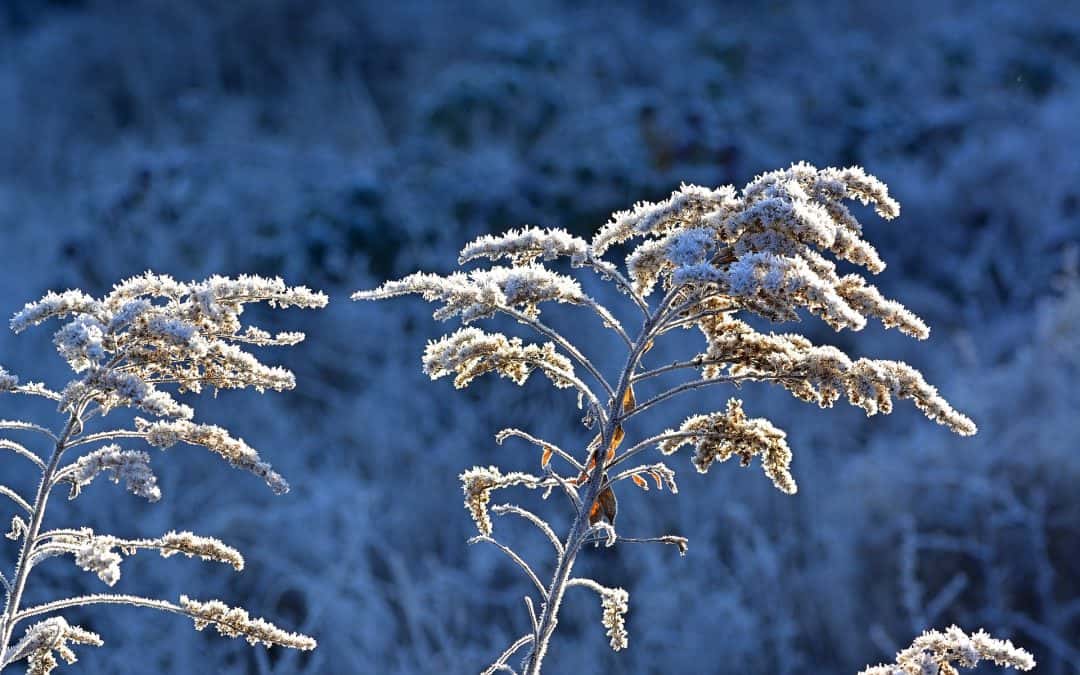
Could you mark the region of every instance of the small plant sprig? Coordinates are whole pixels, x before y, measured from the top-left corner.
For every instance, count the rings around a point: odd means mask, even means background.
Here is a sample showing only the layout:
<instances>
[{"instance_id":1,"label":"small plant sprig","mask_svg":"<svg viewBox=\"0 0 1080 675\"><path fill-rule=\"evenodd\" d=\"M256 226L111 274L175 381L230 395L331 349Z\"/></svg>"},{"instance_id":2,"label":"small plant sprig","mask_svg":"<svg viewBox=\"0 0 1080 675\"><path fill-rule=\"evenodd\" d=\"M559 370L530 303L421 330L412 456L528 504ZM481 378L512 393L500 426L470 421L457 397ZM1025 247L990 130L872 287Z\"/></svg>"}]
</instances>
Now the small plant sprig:
<instances>
[{"instance_id":1,"label":"small plant sprig","mask_svg":"<svg viewBox=\"0 0 1080 675\"><path fill-rule=\"evenodd\" d=\"M861 330L869 318L921 340L929 335L924 322L897 302L886 298L860 274L841 275L826 253L877 274L885 266L844 201L857 200L889 220L900 214L885 185L859 168L821 170L801 163L757 177L741 190L684 185L668 199L617 213L589 242L560 229L527 228L474 240L461 251L459 263L506 260L509 264L445 275L417 273L353 295L354 300L379 300L413 293L442 304L433 315L442 321L457 317L466 326L427 345L423 358L424 371L433 379L451 375L458 389L484 373L497 373L520 385L537 370L556 387L574 389L594 438L573 453L519 429L502 430L496 441L517 437L536 447L541 473L507 472L495 467L475 467L461 474L467 508L480 532L471 542L491 543L520 567L535 588L539 603L525 597L530 628L484 672L515 671L508 662L526 647L521 669L530 675L540 673L567 589L580 586L600 595L603 623L614 651L627 647L628 592L572 575L576 559L585 543L658 542L687 551L687 539L673 534L647 538L622 537L615 529L617 505L613 488L622 481L677 492L674 471L662 461L641 460L651 448L667 457L685 445L693 447L692 465L703 474L714 464L736 457L744 467L759 457L765 474L783 493L796 493L786 435L766 419L748 417L740 400L731 398L723 410L692 416L677 427L624 444L634 417L687 391L756 381L776 383L801 400L830 408L841 396L870 415L892 412L893 398L910 399L928 418L963 436L976 433L975 423L954 409L911 366L898 361L852 358L834 347L815 345L801 335L758 331L738 316L751 313L775 322L797 320L802 310L818 317L835 329ZM592 310L626 347L626 362L614 376L602 372L575 343L540 319L540 305L553 302ZM554 552L553 572L546 583L516 551L494 538L490 512L523 518L545 534ZM565 493L574 515L569 531L561 539L543 518L516 505L489 505L493 491L513 486ZM567 258L573 271L588 268L616 286L640 312L641 326L632 336L609 310L585 293L577 280L546 265ZM699 328L705 339L705 349L687 359L646 370L642 357L666 334L681 328ZM548 340L536 345L468 325L498 314L508 315ZM697 371L698 376L643 397L662 375ZM613 247L631 244L623 269L606 259Z\"/></svg>"},{"instance_id":2,"label":"small plant sprig","mask_svg":"<svg viewBox=\"0 0 1080 675\"><path fill-rule=\"evenodd\" d=\"M57 665L56 654L68 663L76 661L70 644L102 645L101 637L54 615L68 608L100 604L132 605L187 615L199 630L213 624L222 635L245 638L249 643L309 650L317 645L313 638L284 630L217 601L200 602L181 595L178 603L132 595L103 593L64 598L25 608L22 603L33 569L51 557L70 555L78 567L94 574L109 587L118 582L122 560L142 549L157 551L163 558L178 554L226 564L239 571L245 564L240 553L220 541L188 532L169 532L157 538L131 539L99 534L86 527L43 528L48 502L55 488L68 487L70 500L101 474L152 503L162 497L147 451L124 448L114 441L138 441L163 450L179 443L206 448L233 466L259 476L276 494L287 492L288 484L253 448L221 427L193 422L194 410L174 397L167 388L179 393L227 389L286 390L295 387L294 375L284 368L267 366L241 346L293 346L305 338L301 332L271 333L240 323L245 304L264 302L273 307L321 308L328 298L304 287L287 287L281 280L247 276L234 279L216 276L200 283L182 283L150 273L123 281L100 300L76 290L48 294L15 314L10 327L17 333L51 319L66 320L53 338L57 350L78 376L57 392L39 383L23 383L0 367L0 392L44 398L54 403L64 421L58 430L26 421L0 420L0 430L24 432L48 443L44 457L12 439L0 439L0 449L12 451L41 473L36 494L30 499L1 484L0 493L18 508L7 536L21 545L13 574L0 574L6 597L0 621L0 669L26 659L29 674L50 673ZM132 408L147 416L135 418L133 428L90 429L116 408ZM19 641L12 640L19 623L52 614L28 627Z\"/></svg>"}]
</instances>

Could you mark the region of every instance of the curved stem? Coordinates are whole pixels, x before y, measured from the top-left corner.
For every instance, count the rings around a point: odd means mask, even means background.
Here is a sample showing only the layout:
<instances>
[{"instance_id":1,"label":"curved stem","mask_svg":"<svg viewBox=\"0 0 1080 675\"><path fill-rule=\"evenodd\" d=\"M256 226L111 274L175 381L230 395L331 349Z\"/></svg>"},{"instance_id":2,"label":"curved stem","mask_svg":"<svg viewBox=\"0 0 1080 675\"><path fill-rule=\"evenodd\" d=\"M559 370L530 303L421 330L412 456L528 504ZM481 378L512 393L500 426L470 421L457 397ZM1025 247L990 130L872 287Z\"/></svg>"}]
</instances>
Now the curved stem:
<instances>
[{"instance_id":1,"label":"curved stem","mask_svg":"<svg viewBox=\"0 0 1080 675\"><path fill-rule=\"evenodd\" d=\"M604 387L605 391L610 397L614 398L614 391L608 382L587 357L586 357L563 336L545 324L511 307L500 307L501 310L518 320L519 322L529 326L538 332L552 340L578 362Z\"/></svg>"},{"instance_id":2,"label":"curved stem","mask_svg":"<svg viewBox=\"0 0 1080 675\"><path fill-rule=\"evenodd\" d=\"M0 429L6 429L37 432L50 438L53 442L57 442L59 439L53 432L46 428L35 424L25 422L10 420L0 420Z\"/></svg>"},{"instance_id":3,"label":"curved stem","mask_svg":"<svg viewBox=\"0 0 1080 675\"><path fill-rule=\"evenodd\" d=\"M667 399L689 390L706 387L715 384L738 384L749 381L780 381L793 377L790 375L749 375L745 376L724 376L713 378L705 378L684 383L655 396L638 405L630 411L622 414L617 421L621 422Z\"/></svg>"},{"instance_id":4,"label":"curved stem","mask_svg":"<svg viewBox=\"0 0 1080 675\"><path fill-rule=\"evenodd\" d=\"M132 595L114 594L97 594L93 595L79 596L50 602L30 607L16 614L13 624L21 622L31 617L54 612L64 609L94 604L109 604L138 606L161 610L188 616L193 616L181 607L170 602Z\"/></svg>"},{"instance_id":5,"label":"curved stem","mask_svg":"<svg viewBox=\"0 0 1080 675\"><path fill-rule=\"evenodd\" d=\"M564 544L563 553L559 558L546 597L536 635L536 640L525 667L525 675L539 675L550 641L558 622L558 613L570 579L576 557L591 528L589 520L590 506L597 500L603 485L606 468L603 461L597 461L589 476L581 502L583 506L576 514ZM639 360L661 324L659 319L666 303L674 296L672 291L658 310L647 318L628 355L615 390L609 390L611 396L608 413L602 423L600 437L602 447L608 447L614 434L624 395L631 382L631 378Z\"/></svg>"},{"instance_id":6,"label":"curved stem","mask_svg":"<svg viewBox=\"0 0 1080 675\"><path fill-rule=\"evenodd\" d=\"M20 444L8 439L0 439L0 449L8 449L36 464L39 469L45 470L45 462L32 452Z\"/></svg>"},{"instance_id":7,"label":"curved stem","mask_svg":"<svg viewBox=\"0 0 1080 675\"><path fill-rule=\"evenodd\" d=\"M515 552L507 546L488 536L477 536L469 540L470 544L481 542L489 543L495 546L506 555L522 569L541 593L541 597L546 597L547 591L535 573L527 563Z\"/></svg>"},{"instance_id":8,"label":"curved stem","mask_svg":"<svg viewBox=\"0 0 1080 675\"><path fill-rule=\"evenodd\" d=\"M534 640L533 635L526 634L510 645L490 667L483 671L482 675L492 675L501 670L509 670L515 672L504 664L510 657L522 647Z\"/></svg>"},{"instance_id":9,"label":"curved stem","mask_svg":"<svg viewBox=\"0 0 1080 675\"><path fill-rule=\"evenodd\" d=\"M516 515L528 521L537 527L545 536L554 547L557 555L561 556L563 553L563 548L562 544L558 539L549 525L537 515L526 509L514 505L504 504L494 506L491 510L498 515L503 515L508 513Z\"/></svg>"},{"instance_id":10,"label":"curved stem","mask_svg":"<svg viewBox=\"0 0 1080 675\"><path fill-rule=\"evenodd\" d=\"M571 455L557 446L553 444L533 436L524 431L514 428L508 428L502 430L496 434L496 442L501 445L506 438L513 436L521 438L543 449L549 449L555 454L562 458L580 471L584 470L584 466Z\"/></svg>"},{"instance_id":11,"label":"curved stem","mask_svg":"<svg viewBox=\"0 0 1080 675\"><path fill-rule=\"evenodd\" d=\"M144 438L148 435L144 432L140 432L132 430L113 430L89 434L75 439L68 443L67 447L73 447L101 441L122 438Z\"/></svg>"},{"instance_id":12,"label":"curved stem","mask_svg":"<svg viewBox=\"0 0 1080 675\"><path fill-rule=\"evenodd\" d=\"M645 300L634 288L632 284L618 269L615 265L602 260L590 257L589 262L590 267L603 277L609 277L628 294L647 318L650 314L648 304Z\"/></svg>"},{"instance_id":13,"label":"curved stem","mask_svg":"<svg viewBox=\"0 0 1080 675\"><path fill-rule=\"evenodd\" d=\"M701 437L707 435L699 431L700 432L667 432L650 437L639 442L625 451L617 457L607 464L607 469L610 470L650 447L663 441L687 438Z\"/></svg>"},{"instance_id":14,"label":"curved stem","mask_svg":"<svg viewBox=\"0 0 1080 675\"><path fill-rule=\"evenodd\" d=\"M12 489L4 485L0 485L0 495L8 497L10 499L21 508L25 510L28 514L32 514L32 506Z\"/></svg>"},{"instance_id":15,"label":"curved stem","mask_svg":"<svg viewBox=\"0 0 1080 675\"><path fill-rule=\"evenodd\" d=\"M600 317L603 322L616 332L628 347L632 347L633 343L631 339L616 319L606 309L591 298L586 298L586 305L590 307Z\"/></svg>"}]
</instances>

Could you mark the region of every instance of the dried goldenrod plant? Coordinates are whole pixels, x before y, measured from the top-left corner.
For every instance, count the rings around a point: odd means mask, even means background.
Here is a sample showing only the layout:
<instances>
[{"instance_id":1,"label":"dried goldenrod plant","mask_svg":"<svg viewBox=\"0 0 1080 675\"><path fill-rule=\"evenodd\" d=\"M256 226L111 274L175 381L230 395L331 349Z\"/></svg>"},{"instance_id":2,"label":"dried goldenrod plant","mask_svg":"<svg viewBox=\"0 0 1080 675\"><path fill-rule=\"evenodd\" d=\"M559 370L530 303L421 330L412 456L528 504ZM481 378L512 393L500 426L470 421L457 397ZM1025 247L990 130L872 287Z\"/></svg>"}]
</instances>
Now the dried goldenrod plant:
<instances>
[{"instance_id":1,"label":"dried goldenrod plant","mask_svg":"<svg viewBox=\"0 0 1080 675\"><path fill-rule=\"evenodd\" d=\"M951 626L944 633L934 630L928 631L916 639L911 646L899 652L894 663L866 668L858 675L957 675L956 665L966 668L974 668L982 661L989 661L997 665L1028 671L1035 667L1035 662L1031 654L1007 641L993 639L986 632L981 630L969 636L957 626Z\"/></svg>"},{"instance_id":2,"label":"dried goldenrod plant","mask_svg":"<svg viewBox=\"0 0 1080 675\"><path fill-rule=\"evenodd\" d=\"M840 274L831 256L877 274L885 266L844 201L857 200L887 219L898 217L899 207L880 181L857 168L819 170L804 163L757 177L741 190L684 185L668 199L617 213L589 242L559 229L528 228L476 239L461 251L459 264L485 259L509 264L443 276L419 273L353 295L356 300L376 300L414 293L441 305L433 316L444 321L458 316L464 325L504 313L548 340L540 345L466 326L429 344L423 356L424 371L434 379L450 375L459 389L483 373L497 373L521 385L536 370L559 388L576 389L592 440L573 453L516 428L499 432L498 443L515 436L537 447L540 473L504 472L497 467L475 467L461 473L466 505L480 533L473 541L493 544L525 572L540 599L525 598L531 628L505 650L485 672L514 671L509 660L524 648L523 672L539 673L557 624L563 596L570 587L584 587L600 595L603 625L615 651L629 646L625 620L630 600L626 591L572 575L576 559L585 543L659 542L687 551L687 540L674 534L645 538L621 537L616 529L615 484L625 481L677 492L673 469L645 453L655 450L662 458L690 445L693 465L700 473L735 456L744 467L758 457L765 474L781 492L797 492L785 433L765 419L748 416L740 399L730 399L724 409L692 416L676 427L625 442L634 417L683 393L707 387L757 381L775 383L799 399L830 408L841 396L870 415L891 412L894 398L911 400L928 418L961 435L975 434L976 424L948 404L918 371L903 362L850 357L835 347L817 345L797 334L761 332L739 317L750 313L777 322L796 320L801 310L817 316L835 329L861 330L871 318L921 340L929 335L927 325L899 303L886 298L860 274ZM580 348L540 319L540 306L553 301L594 311L625 345L626 361L617 373L602 373ZM554 552L553 574L545 582L516 551L494 538L489 513L516 515L544 533ZM560 538L543 518L514 504L490 505L493 491L513 486L564 492L575 513L569 531ZM640 314L640 327L632 335L572 277L546 267L561 258L568 259L571 271L588 268L619 288ZM669 332L683 328L699 328L706 344L700 353L661 367L646 370L641 358ZM644 396L661 374L697 373L682 384ZM617 245L628 247L623 268L606 259Z\"/></svg>"},{"instance_id":3,"label":"dried goldenrod plant","mask_svg":"<svg viewBox=\"0 0 1080 675\"><path fill-rule=\"evenodd\" d=\"M180 283L168 277L148 273L122 282L100 300L77 290L48 294L16 313L10 325L16 333L51 319L64 319L53 343L77 376L58 392L40 383L24 383L0 367L0 392L42 398L53 402L62 420L58 429L28 421L0 420L0 430L21 433L41 441L43 453L9 438L0 439L0 449L11 451L41 473L36 495L25 496L2 484L0 493L18 508L7 536L19 544L17 563L11 574L0 574L6 598L0 621L0 670L25 659L30 674L48 673L57 666L57 656L69 663L76 661L71 645L102 645L102 638L56 615L68 608L100 604L132 605L185 615L194 620L197 630L213 624L225 636L246 638L247 642L309 650L317 645L313 638L284 630L217 601L201 602L181 595L177 603L133 595L101 593L59 599L32 606L23 606L24 594L35 568L49 558L70 555L78 566L111 587L119 580L123 559L142 549L157 551L163 558L180 554L243 569L242 554L220 541L188 532L169 532L157 538L131 539L96 533L87 527L44 528L47 507L54 489L67 487L70 500L101 474L152 503L162 497L147 451L123 447L133 441L164 450L179 443L203 447L232 465L262 478L276 494L288 491L288 485L254 449L221 427L193 422L194 410L170 394L228 389L288 390L296 384L292 372L264 364L242 346L291 346L303 340L303 333L270 333L240 322L245 304L265 302L272 307L320 308L327 304L326 296L303 287L288 287L279 279L213 277L201 283ZM131 408L147 417L135 417L133 427L110 429L102 423L117 408ZM37 618L16 642L16 628Z\"/></svg>"}]
</instances>

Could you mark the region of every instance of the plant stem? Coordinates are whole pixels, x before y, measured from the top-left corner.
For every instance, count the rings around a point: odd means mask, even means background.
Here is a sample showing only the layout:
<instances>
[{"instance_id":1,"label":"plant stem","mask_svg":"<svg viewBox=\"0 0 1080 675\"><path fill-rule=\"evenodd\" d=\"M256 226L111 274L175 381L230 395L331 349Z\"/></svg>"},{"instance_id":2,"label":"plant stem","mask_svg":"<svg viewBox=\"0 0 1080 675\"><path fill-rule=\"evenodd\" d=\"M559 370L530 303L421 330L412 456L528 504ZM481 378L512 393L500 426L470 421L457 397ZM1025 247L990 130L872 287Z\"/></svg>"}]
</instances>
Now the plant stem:
<instances>
[{"instance_id":1,"label":"plant stem","mask_svg":"<svg viewBox=\"0 0 1080 675\"><path fill-rule=\"evenodd\" d=\"M53 484L53 478L70 437L79 419L78 412L72 411L63 432L58 436L51 457L43 470L27 528L23 535L23 540L16 568L16 575L6 602L0 626L0 662L8 649L16 622L16 618L31 568L30 562L41 527Z\"/></svg>"},{"instance_id":2,"label":"plant stem","mask_svg":"<svg viewBox=\"0 0 1080 675\"><path fill-rule=\"evenodd\" d=\"M569 582L576 557L591 528L589 521L590 507L597 499L604 485L605 463L603 459L602 448L608 447L614 434L624 395L646 346L657 332L660 319L673 293L646 320L639 336L633 344L615 390L608 389L610 396L608 413L601 426L601 445L597 452L600 458L591 474L582 499L582 505L570 529L550 585L547 591L547 601L543 606L532 650L527 658L524 675L539 675L550 641L558 622L558 613Z\"/></svg>"}]
</instances>

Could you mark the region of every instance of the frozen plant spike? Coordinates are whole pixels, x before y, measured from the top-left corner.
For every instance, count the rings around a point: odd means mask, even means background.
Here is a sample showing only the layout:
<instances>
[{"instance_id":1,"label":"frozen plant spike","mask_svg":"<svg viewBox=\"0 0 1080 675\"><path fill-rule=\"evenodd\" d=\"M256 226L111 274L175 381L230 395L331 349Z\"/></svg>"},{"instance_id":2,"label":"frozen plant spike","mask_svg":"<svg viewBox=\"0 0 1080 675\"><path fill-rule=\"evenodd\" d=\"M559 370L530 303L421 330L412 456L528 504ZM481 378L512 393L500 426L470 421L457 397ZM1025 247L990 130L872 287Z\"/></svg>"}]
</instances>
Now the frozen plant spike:
<instances>
[{"instance_id":1,"label":"frozen plant spike","mask_svg":"<svg viewBox=\"0 0 1080 675\"><path fill-rule=\"evenodd\" d=\"M49 399L61 415L57 429L26 421L0 421L0 430L32 434L38 443L24 445L9 438L0 439L0 450L10 450L34 465L40 474L37 493L29 499L0 484L0 494L17 503L23 512L14 518L8 537L19 544L16 567L2 576L7 597L0 618L0 668L25 660L30 673L48 673L59 665L55 655L70 664L76 659L67 643L100 645L102 640L55 615L29 627L21 641L13 645L14 630L29 618L93 604L125 604L188 615L200 626L214 623L224 635L244 637L250 642L304 649L314 648L314 639L284 631L217 602L199 603L182 598L180 605L139 596L104 594L63 598L30 608L22 605L35 566L55 556L71 556L76 566L111 587L119 581L123 559L141 549L153 549L165 558L178 554L226 564L240 572L245 564L240 553L217 539L173 531L154 539L124 539L77 527L41 531L52 489L66 485L73 500L102 473L136 496L155 503L162 496L147 450L123 447L115 441L165 449L179 443L205 447L232 465L261 477L277 494L289 490L286 481L251 447L219 426L196 423L194 408L178 398L186 392L232 389L287 390L296 386L293 374L284 368L265 364L245 346L294 346L304 338L300 332L271 333L241 323L245 305L261 302L275 308L323 308L327 296L302 287L288 287L282 280L251 276L232 278L214 276L202 282L185 283L149 272L119 283L100 299L77 290L48 294L17 312L9 325L17 333L55 318L62 322L53 337L53 345L75 375L59 393L37 383L24 384L0 367L0 391ZM115 408L133 408L148 417L136 417L132 427L90 432L87 422L108 416Z\"/></svg>"},{"instance_id":2,"label":"frozen plant spike","mask_svg":"<svg viewBox=\"0 0 1080 675\"><path fill-rule=\"evenodd\" d=\"M758 332L743 320L748 314L783 323L814 316L836 330L861 330L871 319L919 340L928 336L926 323L898 302L883 296L861 273L838 274L838 260L875 275L886 267L845 202L855 201L872 206L882 219L897 218L900 208L883 183L858 167L818 169L804 162L760 175L740 190L730 186L713 189L684 184L667 199L614 213L588 242L559 229L522 228L474 240L461 250L459 264L508 260L509 264L442 275L418 273L351 296L356 300L379 300L413 293L438 304L435 319L459 318L465 327L429 344L423 355L423 370L434 379L452 376L458 389L485 373L496 373L520 385L537 369L559 388L575 388L588 406L579 448L565 450L514 428L499 433L497 442L516 435L539 447L543 477L480 466L461 473L466 508L482 536L525 569L539 592L541 614L529 616L530 631L511 645L487 671L507 670L508 657L528 645L523 673L540 673L568 586L587 585L602 595L603 624L614 650L627 647L627 592L572 578L576 558L589 542L673 544L685 555L687 539L673 533L644 538L615 533L616 493L624 484L647 488L649 479L676 495L674 472L663 463L638 463L640 454L658 449L666 456L687 445L695 449L691 461L702 474L714 464L737 456L744 466L758 456L767 477L785 494L797 493L787 435L766 418L749 418L736 398L723 411L693 416L679 426L654 435L643 434L632 423L639 414L683 394L710 387L758 382L777 384L797 398L827 409L842 397L870 415L891 413L895 399L909 399L925 416L961 436L976 433L975 423L953 408L913 367L898 361L852 358L836 347L815 345L799 334ZM530 521L552 542L555 552L550 583L541 585L532 569L509 546L494 539L488 507L492 491L516 486L564 492L571 522L560 540L539 514L501 507ZM587 354L594 345L580 344L538 319L543 302L592 308L626 345L624 365L613 372L601 372ZM610 311L585 294L573 274L588 267L631 299L643 317L636 334L628 334ZM666 334L678 328L698 328L705 337L703 351L645 371L641 359ZM500 314L508 315L547 340L540 346L468 325ZM685 381L667 389L657 387L659 376L682 375ZM622 519L619 530L633 528Z\"/></svg>"}]
</instances>

